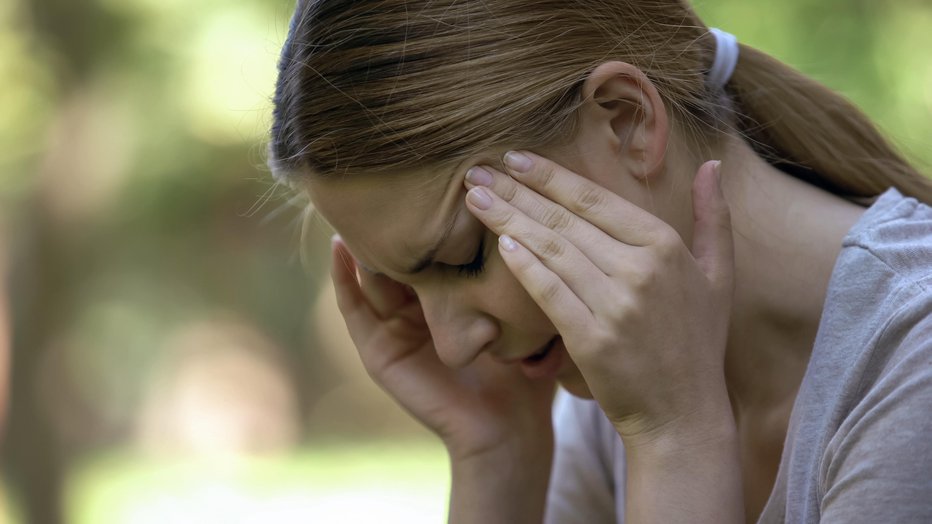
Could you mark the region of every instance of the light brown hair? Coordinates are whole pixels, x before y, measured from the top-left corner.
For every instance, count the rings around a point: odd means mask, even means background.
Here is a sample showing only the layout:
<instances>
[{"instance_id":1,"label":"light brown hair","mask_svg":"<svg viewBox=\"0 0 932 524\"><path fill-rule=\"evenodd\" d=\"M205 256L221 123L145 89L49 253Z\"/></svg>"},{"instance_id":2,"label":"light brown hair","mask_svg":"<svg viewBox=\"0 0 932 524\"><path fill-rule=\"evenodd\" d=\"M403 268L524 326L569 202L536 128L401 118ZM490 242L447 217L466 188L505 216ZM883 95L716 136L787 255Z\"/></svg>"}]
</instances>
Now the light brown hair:
<instances>
[{"instance_id":1,"label":"light brown hair","mask_svg":"<svg viewBox=\"0 0 932 524\"><path fill-rule=\"evenodd\" d=\"M710 144L722 130L737 129L763 158L791 174L845 197L872 197L890 187L932 203L932 180L922 176L883 138L866 116L844 98L758 50L742 44L737 69L724 89L710 89L704 80L715 54L715 40L686 2L678 0L356 0L299 0L280 62L269 153L272 172L282 179L310 171L319 176L393 172L454 163L501 145L531 149L572 139L582 83L593 67L608 60L621 60L639 67L656 86L679 128L698 144Z\"/></svg>"}]
</instances>

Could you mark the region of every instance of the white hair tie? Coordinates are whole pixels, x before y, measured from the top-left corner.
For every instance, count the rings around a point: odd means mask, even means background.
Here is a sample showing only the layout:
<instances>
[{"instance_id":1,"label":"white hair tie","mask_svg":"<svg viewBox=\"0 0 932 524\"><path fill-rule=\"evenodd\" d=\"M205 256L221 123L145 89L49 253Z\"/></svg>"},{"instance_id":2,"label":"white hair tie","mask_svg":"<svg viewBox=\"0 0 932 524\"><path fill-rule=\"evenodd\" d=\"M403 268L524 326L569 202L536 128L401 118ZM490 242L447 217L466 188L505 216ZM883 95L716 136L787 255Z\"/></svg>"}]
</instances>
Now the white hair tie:
<instances>
[{"instance_id":1,"label":"white hair tie","mask_svg":"<svg viewBox=\"0 0 932 524\"><path fill-rule=\"evenodd\" d=\"M711 67L707 74L707 85L713 90L719 90L723 89L730 79L734 71L738 61L739 49L737 38L733 35L717 28L710 28L710 32L714 35L716 42L715 58Z\"/></svg>"}]
</instances>

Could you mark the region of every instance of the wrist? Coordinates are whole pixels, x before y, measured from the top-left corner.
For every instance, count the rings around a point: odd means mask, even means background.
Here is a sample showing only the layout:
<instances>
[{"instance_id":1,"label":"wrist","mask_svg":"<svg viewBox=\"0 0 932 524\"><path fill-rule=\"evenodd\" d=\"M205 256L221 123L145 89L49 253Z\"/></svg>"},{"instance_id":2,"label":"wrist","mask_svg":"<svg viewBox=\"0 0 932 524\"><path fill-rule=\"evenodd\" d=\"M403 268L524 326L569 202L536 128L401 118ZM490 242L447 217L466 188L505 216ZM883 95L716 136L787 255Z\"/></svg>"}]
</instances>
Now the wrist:
<instances>
[{"instance_id":1,"label":"wrist","mask_svg":"<svg viewBox=\"0 0 932 524\"><path fill-rule=\"evenodd\" d=\"M552 436L547 436L532 442L520 442L516 439L499 443L493 446L478 448L447 446L447 450L454 475L458 473L471 474L482 474L495 471L499 475L507 474L515 477L522 476L549 475L553 452L553 443Z\"/></svg>"},{"instance_id":2,"label":"wrist","mask_svg":"<svg viewBox=\"0 0 932 524\"><path fill-rule=\"evenodd\" d=\"M742 476L738 433L730 409L726 414L701 416L691 419L687 417L676 419L667 424L655 427L652 431L630 435L624 439L628 482L626 488L628 500L632 502L626 507L626 521L634 523L647 522L681 522L712 523L741 522L744 517ZM679 503L671 506L668 502L671 497ZM661 492L665 497L656 497Z\"/></svg>"},{"instance_id":3,"label":"wrist","mask_svg":"<svg viewBox=\"0 0 932 524\"><path fill-rule=\"evenodd\" d=\"M506 429L490 429L470 435L456 434L448 434L440 436L452 463L464 463L502 460L509 461L536 461L543 457L549 457L553 452L554 441L552 428L549 421L539 429L527 431L518 431Z\"/></svg>"},{"instance_id":4,"label":"wrist","mask_svg":"<svg viewBox=\"0 0 932 524\"><path fill-rule=\"evenodd\" d=\"M490 524L541 523L543 518L552 460L552 448L546 452L541 449L519 449L509 446L502 446L463 456L456 456L451 453L451 474L450 523L480 522Z\"/></svg>"},{"instance_id":5,"label":"wrist","mask_svg":"<svg viewBox=\"0 0 932 524\"><path fill-rule=\"evenodd\" d=\"M627 432L615 427L624 442L625 449L630 451L639 450L651 451L655 453L673 454L694 449L737 445L738 437L737 427L733 418L729 412L726 416L704 417L699 420L675 419L647 430L633 432L626 428Z\"/></svg>"},{"instance_id":6,"label":"wrist","mask_svg":"<svg viewBox=\"0 0 932 524\"><path fill-rule=\"evenodd\" d=\"M737 428L727 391L723 385L720 390L710 394L696 395L705 401L694 403L676 413L666 414L662 417L633 416L623 420L613 422L614 427L625 443L626 449L645 448L663 449L668 447L674 449L696 447L733 442L737 437Z\"/></svg>"}]
</instances>

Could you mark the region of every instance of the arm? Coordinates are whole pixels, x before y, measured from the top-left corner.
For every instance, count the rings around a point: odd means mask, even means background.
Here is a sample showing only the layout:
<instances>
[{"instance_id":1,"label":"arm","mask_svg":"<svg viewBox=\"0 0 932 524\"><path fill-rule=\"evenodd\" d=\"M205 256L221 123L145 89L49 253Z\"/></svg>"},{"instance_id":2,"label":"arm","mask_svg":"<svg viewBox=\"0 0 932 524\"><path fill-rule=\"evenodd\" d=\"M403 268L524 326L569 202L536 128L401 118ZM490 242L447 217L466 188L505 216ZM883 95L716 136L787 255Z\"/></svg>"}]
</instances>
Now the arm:
<instances>
[{"instance_id":1,"label":"arm","mask_svg":"<svg viewBox=\"0 0 932 524\"><path fill-rule=\"evenodd\" d=\"M551 454L547 451L533 452L528 449L501 450L463 459L450 458L452 478L449 519L450 524L540 524L543 520L546 496L551 464Z\"/></svg>"},{"instance_id":2,"label":"arm","mask_svg":"<svg viewBox=\"0 0 932 524\"><path fill-rule=\"evenodd\" d=\"M879 345L896 344L896 348L884 365L884 372L865 386L865 395L853 408L829 442L821 462L821 522L829 524L844 523L901 522L932 522L932 396L932 291L900 310L906 315L889 325Z\"/></svg>"},{"instance_id":3,"label":"arm","mask_svg":"<svg viewBox=\"0 0 932 524\"><path fill-rule=\"evenodd\" d=\"M738 523L744 520L743 488L736 427L731 411L709 415L690 422L682 430L668 428L654 435L639 435L625 439L628 477L625 513L628 523L679 522Z\"/></svg>"},{"instance_id":4,"label":"arm","mask_svg":"<svg viewBox=\"0 0 932 524\"><path fill-rule=\"evenodd\" d=\"M516 367L498 363L483 355L467 367L453 370L444 365L437 355L419 303L403 286L385 277L357 271L354 259L340 239L334 238L332 272L338 303L363 364L371 377L407 411L443 441L451 457L452 483L450 521L456 523L541 522L552 453L551 406L554 388L553 381L527 379Z\"/></svg>"}]
</instances>

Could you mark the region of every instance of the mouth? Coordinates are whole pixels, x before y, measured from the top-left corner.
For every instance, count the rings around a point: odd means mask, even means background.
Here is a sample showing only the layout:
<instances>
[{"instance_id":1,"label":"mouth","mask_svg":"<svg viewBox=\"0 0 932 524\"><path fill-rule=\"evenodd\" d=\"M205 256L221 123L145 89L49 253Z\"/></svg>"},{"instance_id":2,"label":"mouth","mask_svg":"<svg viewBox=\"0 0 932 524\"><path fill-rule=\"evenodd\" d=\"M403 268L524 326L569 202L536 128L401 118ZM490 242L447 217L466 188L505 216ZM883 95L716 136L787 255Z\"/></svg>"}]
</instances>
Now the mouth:
<instances>
[{"instance_id":1,"label":"mouth","mask_svg":"<svg viewBox=\"0 0 932 524\"><path fill-rule=\"evenodd\" d=\"M549 341L539 350L533 354L521 360L530 364L536 363L544 360L553 348L560 337L556 336Z\"/></svg>"},{"instance_id":2,"label":"mouth","mask_svg":"<svg viewBox=\"0 0 932 524\"><path fill-rule=\"evenodd\" d=\"M564 363L568 358L560 336L556 336L536 352L531 355L520 360L520 367L525 376L531 379L556 379L559 375L564 366Z\"/></svg>"}]
</instances>

